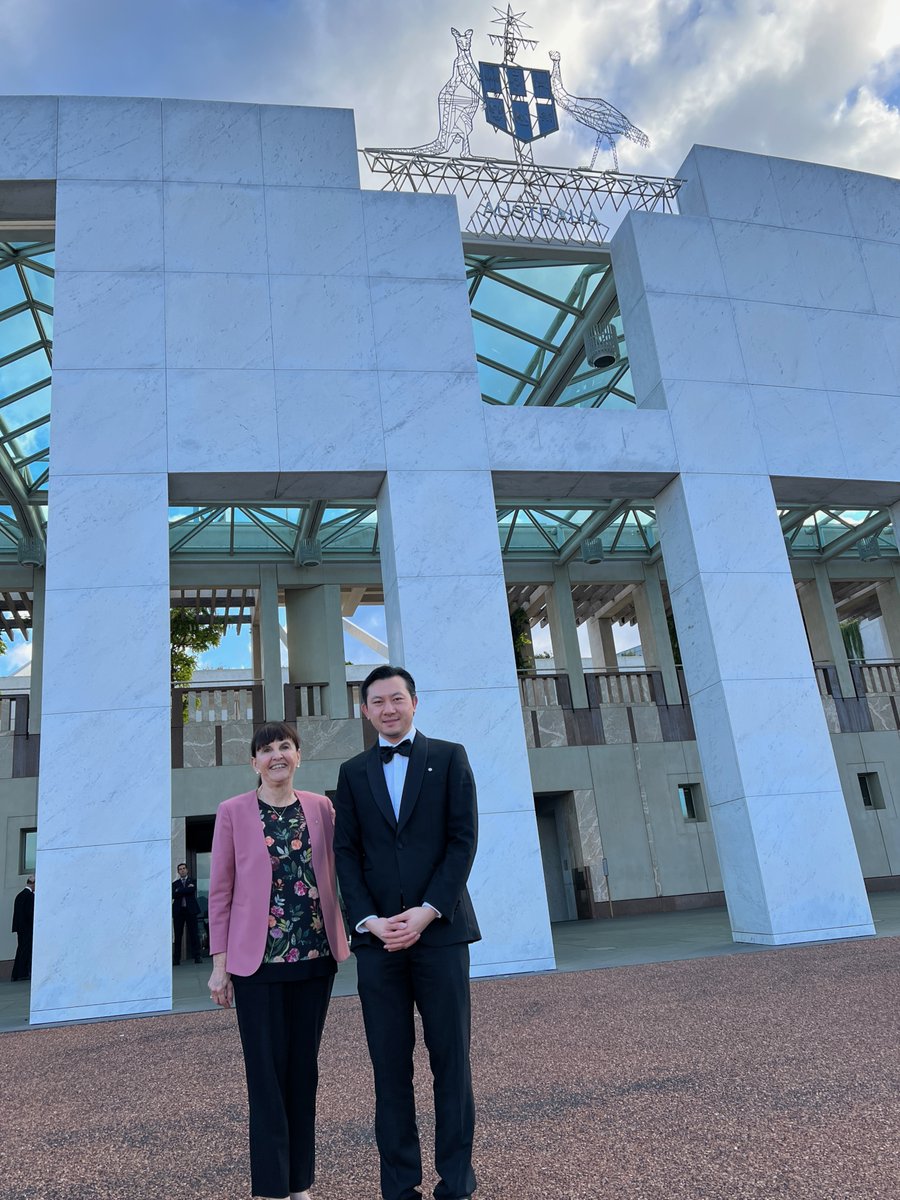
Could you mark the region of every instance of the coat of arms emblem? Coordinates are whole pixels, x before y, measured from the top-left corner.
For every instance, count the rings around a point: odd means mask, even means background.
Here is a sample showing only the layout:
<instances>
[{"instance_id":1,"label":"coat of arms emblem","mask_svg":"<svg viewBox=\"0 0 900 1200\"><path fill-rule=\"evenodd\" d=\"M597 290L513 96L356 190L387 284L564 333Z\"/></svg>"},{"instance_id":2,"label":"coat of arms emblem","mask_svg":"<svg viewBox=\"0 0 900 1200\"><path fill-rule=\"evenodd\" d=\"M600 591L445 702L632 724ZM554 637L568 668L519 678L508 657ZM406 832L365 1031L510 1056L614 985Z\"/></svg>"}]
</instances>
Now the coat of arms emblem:
<instances>
[{"instance_id":1,"label":"coat of arms emblem","mask_svg":"<svg viewBox=\"0 0 900 1200\"><path fill-rule=\"evenodd\" d=\"M558 130L559 124L551 86L550 71L524 67L511 63L498 63L479 62L479 73L487 123L508 134L520 142L529 143Z\"/></svg>"}]
</instances>

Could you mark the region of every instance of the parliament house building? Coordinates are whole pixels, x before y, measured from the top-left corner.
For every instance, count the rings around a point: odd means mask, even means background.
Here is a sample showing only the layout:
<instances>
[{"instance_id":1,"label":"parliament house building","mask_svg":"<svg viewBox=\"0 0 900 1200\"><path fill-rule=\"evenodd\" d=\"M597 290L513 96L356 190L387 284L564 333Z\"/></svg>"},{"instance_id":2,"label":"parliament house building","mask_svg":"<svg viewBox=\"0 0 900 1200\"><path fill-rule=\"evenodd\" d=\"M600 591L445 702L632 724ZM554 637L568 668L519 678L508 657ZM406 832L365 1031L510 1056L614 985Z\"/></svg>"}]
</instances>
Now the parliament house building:
<instances>
[{"instance_id":1,"label":"parliament house building","mask_svg":"<svg viewBox=\"0 0 900 1200\"><path fill-rule=\"evenodd\" d=\"M477 976L553 969L552 923L724 904L735 940L771 946L873 935L868 893L900 884L900 181L807 163L695 145L680 168L669 205L626 204L608 240L496 237L463 229L455 195L386 189L362 169L350 110L191 101L37 96L0 98L0 639L32 646L31 671L0 678L0 826L2 914L36 868L36 919L29 1017L34 1024L169 1010L172 1000L170 880L183 859L204 887L216 804L253 786L247 753L254 723L295 721L304 747L298 787L332 792L340 763L372 742L343 638L375 605L386 623L363 661L403 663L419 684L418 728L466 744L479 787L480 841L471 887L484 938L472 951ZM252 667L171 682L171 613L184 609L198 622L251 634ZM3 917L0 961L16 951ZM641 654L620 654L626 629Z\"/></svg>"}]
</instances>

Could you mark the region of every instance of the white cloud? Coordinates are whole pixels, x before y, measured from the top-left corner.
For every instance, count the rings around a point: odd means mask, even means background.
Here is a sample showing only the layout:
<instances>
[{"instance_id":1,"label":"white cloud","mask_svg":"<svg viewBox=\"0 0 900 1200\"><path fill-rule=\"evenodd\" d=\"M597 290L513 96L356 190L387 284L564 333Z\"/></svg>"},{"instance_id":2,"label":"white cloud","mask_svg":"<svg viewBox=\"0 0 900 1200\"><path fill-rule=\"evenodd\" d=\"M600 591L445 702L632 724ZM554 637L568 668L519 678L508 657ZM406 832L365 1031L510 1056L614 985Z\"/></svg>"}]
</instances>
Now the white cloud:
<instances>
[{"instance_id":1,"label":"white cloud","mask_svg":"<svg viewBox=\"0 0 900 1200\"><path fill-rule=\"evenodd\" d=\"M564 8L549 0L532 0L525 12L539 45L521 60L549 66L548 50L561 51L564 84L572 94L605 97L652 137L650 151L623 142L620 156L624 169L673 174L694 142L818 160L888 174L900 174L900 112L884 101L900 83L900 8L894 0L870 0L853 6L845 0L604 0L571 0ZM437 127L437 93L448 77L455 52L450 26L474 28L473 57L498 58L487 37L496 12L482 0L219 0L0 0L0 38L4 45L4 88L13 92L169 95L353 107L360 145L413 145L432 139ZM594 137L565 116L562 131L539 148L538 158L557 162L589 162ZM475 153L510 152L504 137L480 126Z\"/></svg>"},{"instance_id":2,"label":"white cloud","mask_svg":"<svg viewBox=\"0 0 900 1200\"><path fill-rule=\"evenodd\" d=\"M22 668L31 664L33 647L31 642L23 641L20 634L15 634L13 643L6 642L6 653L0 656L0 676L11 676L17 674Z\"/></svg>"}]
</instances>

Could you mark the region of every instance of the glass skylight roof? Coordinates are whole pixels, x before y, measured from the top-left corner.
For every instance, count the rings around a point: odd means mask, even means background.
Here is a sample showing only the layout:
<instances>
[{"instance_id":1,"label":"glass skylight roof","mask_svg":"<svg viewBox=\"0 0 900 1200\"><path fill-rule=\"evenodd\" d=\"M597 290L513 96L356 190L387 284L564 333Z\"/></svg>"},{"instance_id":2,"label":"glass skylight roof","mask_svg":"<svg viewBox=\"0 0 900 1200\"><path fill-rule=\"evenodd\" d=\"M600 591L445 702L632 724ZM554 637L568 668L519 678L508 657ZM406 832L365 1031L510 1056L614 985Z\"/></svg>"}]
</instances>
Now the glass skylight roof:
<instances>
[{"instance_id":1,"label":"glass skylight roof","mask_svg":"<svg viewBox=\"0 0 900 1200\"><path fill-rule=\"evenodd\" d=\"M345 556L370 557L378 551L377 522L374 504L331 504L315 503L286 507L243 505L215 505L169 508L170 551L173 556L200 558L243 557L257 558L295 556L301 539L315 539L320 543L323 553L330 558Z\"/></svg>"},{"instance_id":2,"label":"glass skylight roof","mask_svg":"<svg viewBox=\"0 0 900 1200\"><path fill-rule=\"evenodd\" d=\"M608 259L582 263L549 263L543 260L466 254L466 263L473 328L483 400L490 404L585 407L627 407L635 404L625 342ZM618 334L620 359L611 368L596 371L585 359L583 333L586 324L613 322Z\"/></svg>"},{"instance_id":3,"label":"glass skylight roof","mask_svg":"<svg viewBox=\"0 0 900 1200\"><path fill-rule=\"evenodd\" d=\"M871 508L859 509L819 508L794 506L778 509L789 552L792 557L824 557L851 556L862 557L865 553L870 560L879 557L897 557L898 551L895 534L891 524L889 510ZM866 542L861 551L859 544Z\"/></svg>"},{"instance_id":4,"label":"glass skylight roof","mask_svg":"<svg viewBox=\"0 0 900 1200\"><path fill-rule=\"evenodd\" d=\"M23 536L41 535L46 524L45 503L49 458L50 385L52 350L54 253L51 243L0 243L0 554Z\"/></svg>"},{"instance_id":5,"label":"glass skylight roof","mask_svg":"<svg viewBox=\"0 0 900 1200\"><path fill-rule=\"evenodd\" d=\"M498 524L502 553L508 557L528 557L564 554L574 551L588 538L601 538L604 555L643 555L652 552L658 539L654 509L648 504L627 504L605 501L574 508L562 505L506 507L498 508Z\"/></svg>"}]
</instances>

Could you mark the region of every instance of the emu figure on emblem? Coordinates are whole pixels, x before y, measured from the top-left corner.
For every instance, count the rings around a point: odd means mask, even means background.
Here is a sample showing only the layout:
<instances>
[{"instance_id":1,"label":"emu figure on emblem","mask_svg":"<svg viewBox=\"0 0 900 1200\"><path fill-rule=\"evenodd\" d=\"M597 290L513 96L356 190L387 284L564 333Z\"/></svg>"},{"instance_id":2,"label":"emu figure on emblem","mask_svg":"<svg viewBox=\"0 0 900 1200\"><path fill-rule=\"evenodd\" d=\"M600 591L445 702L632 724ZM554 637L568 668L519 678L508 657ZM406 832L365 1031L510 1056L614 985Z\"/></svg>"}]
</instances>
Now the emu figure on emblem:
<instances>
[{"instance_id":1,"label":"emu figure on emblem","mask_svg":"<svg viewBox=\"0 0 900 1200\"><path fill-rule=\"evenodd\" d=\"M606 141L613 155L614 171L619 171L615 138L623 136L645 148L650 144L648 136L629 121L620 111L603 99L577 97L568 93L562 85L559 51L550 51L549 55L553 63L551 75L551 91L557 105L584 126L597 132L597 139L590 167L593 168L599 151Z\"/></svg>"}]
</instances>

